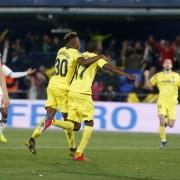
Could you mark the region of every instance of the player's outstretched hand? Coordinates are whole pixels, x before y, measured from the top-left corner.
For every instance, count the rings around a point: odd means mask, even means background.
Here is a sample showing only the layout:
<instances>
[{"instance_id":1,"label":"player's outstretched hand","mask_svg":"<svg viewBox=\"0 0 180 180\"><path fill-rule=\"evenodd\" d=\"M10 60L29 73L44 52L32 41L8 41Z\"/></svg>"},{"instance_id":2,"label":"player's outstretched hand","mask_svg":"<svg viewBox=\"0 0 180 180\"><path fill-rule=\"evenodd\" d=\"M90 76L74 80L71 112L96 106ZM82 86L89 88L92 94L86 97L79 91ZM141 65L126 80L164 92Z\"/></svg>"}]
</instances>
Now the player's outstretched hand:
<instances>
[{"instance_id":1,"label":"player's outstretched hand","mask_svg":"<svg viewBox=\"0 0 180 180\"><path fill-rule=\"evenodd\" d=\"M29 68L27 71L27 75L30 75L36 72L36 69Z\"/></svg>"}]
</instances>

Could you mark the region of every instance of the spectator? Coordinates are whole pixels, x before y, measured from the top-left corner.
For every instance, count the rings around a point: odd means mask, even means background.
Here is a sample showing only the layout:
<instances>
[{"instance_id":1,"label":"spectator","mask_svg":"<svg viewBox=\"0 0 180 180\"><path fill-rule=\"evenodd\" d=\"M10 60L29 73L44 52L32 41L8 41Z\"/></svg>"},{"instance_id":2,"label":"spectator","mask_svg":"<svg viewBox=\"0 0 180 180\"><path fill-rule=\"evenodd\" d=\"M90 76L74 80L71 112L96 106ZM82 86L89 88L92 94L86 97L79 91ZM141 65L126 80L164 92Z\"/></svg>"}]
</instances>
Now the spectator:
<instances>
[{"instance_id":1,"label":"spectator","mask_svg":"<svg viewBox=\"0 0 180 180\"><path fill-rule=\"evenodd\" d=\"M0 36L0 48L3 53L3 62L10 66L15 71L20 71L25 69L30 66L39 69L35 77L29 77L27 82L21 79L15 82L8 78L8 86L16 85L17 92L20 88L24 92L28 91L29 98L37 99L35 98L44 99L46 96L46 85L48 80L54 72L54 62L58 49L61 47L62 43L57 35L51 38L49 34L45 34L41 37L40 33L27 32L24 38L23 33L19 35L18 33L11 33L11 30L6 29ZM145 70L150 70L150 76L161 69L161 64L166 57L171 58L177 71L180 66L180 38L178 35L175 42L170 42L163 40L159 42L155 40L153 36L149 36L148 41L144 43L139 41L129 41L125 40L122 42L122 46L120 50L120 55L117 53L119 51L116 39L118 36L110 39L109 44L105 42L106 39L111 37L111 34L104 35L101 33L95 32L97 33L91 34L91 38L104 42L105 48L105 52L113 65L120 66L126 69L129 73L136 73L137 71L142 74ZM93 96L94 100L110 99L114 100L114 91L119 99L119 92L126 97L128 92L135 92L140 100L142 99L138 94L144 93L146 90L143 85L143 81L138 84L134 85L122 77L118 78L118 77L106 72L100 72L98 75L93 85ZM86 36L81 36L81 50L84 51L86 46ZM110 97L106 98L101 96L102 92L107 92L105 93L113 92ZM118 62L119 57L120 56L120 60Z\"/></svg>"},{"instance_id":2,"label":"spectator","mask_svg":"<svg viewBox=\"0 0 180 180\"><path fill-rule=\"evenodd\" d=\"M154 38L151 36L150 35L149 40L150 45L160 53L160 64L163 65L165 59L171 59L171 60L174 65L174 48L173 46L169 41L161 40L160 43L156 42Z\"/></svg>"},{"instance_id":3,"label":"spectator","mask_svg":"<svg viewBox=\"0 0 180 180\"><path fill-rule=\"evenodd\" d=\"M117 65L118 57L117 48L117 44L115 39L114 38L112 39L111 40L108 46L105 51L105 54L110 57L111 57L112 61L113 61L113 65Z\"/></svg>"},{"instance_id":4,"label":"spectator","mask_svg":"<svg viewBox=\"0 0 180 180\"><path fill-rule=\"evenodd\" d=\"M40 43L41 45L40 36L36 33L34 33L28 32L26 36L24 41L25 43L25 47L28 53L29 52L35 52L40 51Z\"/></svg>"},{"instance_id":5,"label":"spectator","mask_svg":"<svg viewBox=\"0 0 180 180\"><path fill-rule=\"evenodd\" d=\"M101 99L102 92L104 88L103 82L101 80L100 82L96 81L95 81L92 86L92 96L93 100L98 101Z\"/></svg>"},{"instance_id":6,"label":"spectator","mask_svg":"<svg viewBox=\"0 0 180 180\"><path fill-rule=\"evenodd\" d=\"M49 44L51 44L51 40L49 36L45 34L43 37L42 50L45 54L46 53L51 49L51 45Z\"/></svg>"},{"instance_id":7,"label":"spectator","mask_svg":"<svg viewBox=\"0 0 180 180\"><path fill-rule=\"evenodd\" d=\"M36 81L37 95L37 99L46 99L47 97L46 91L48 83L48 78L45 74L46 69L45 66L40 66L39 70L36 74Z\"/></svg>"},{"instance_id":8,"label":"spectator","mask_svg":"<svg viewBox=\"0 0 180 180\"><path fill-rule=\"evenodd\" d=\"M106 101L118 101L118 93L117 93L112 85L111 85L107 86L108 87L104 90L103 94L105 102Z\"/></svg>"},{"instance_id":9,"label":"spectator","mask_svg":"<svg viewBox=\"0 0 180 180\"><path fill-rule=\"evenodd\" d=\"M104 35L100 33L97 31L95 31L97 32L93 34L90 30L89 33L91 40L95 40L103 44L105 40L111 37L113 35L111 33Z\"/></svg>"},{"instance_id":10,"label":"spectator","mask_svg":"<svg viewBox=\"0 0 180 180\"><path fill-rule=\"evenodd\" d=\"M30 99L37 99L37 86L36 82L37 84L36 77L34 75L32 76L28 76L26 79L27 84L28 88L27 93L27 98Z\"/></svg>"},{"instance_id":11,"label":"spectator","mask_svg":"<svg viewBox=\"0 0 180 180\"><path fill-rule=\"evenodd\" d=\"M176 44L175 49L175 59L174 57L175 60L176 65L175 63L176 66L176 69L180 69L180 36L177 36L176 39L175 46Z\"/></svg>"},{"instance_id":12,"label":"spectator","mask_svg":"<svg viewBox=\"0 0 180 180\"><path fill-rule=\"evenodd\" d=\"M21 40L20 39L16 39L14 43L12 45L10 51L11 52L10 57L7 63L8 63L9 66L15 71L20 71L25 68L27 67L25 67L26 61L25 62L26 57L26 53L25 48L24 48ZM17 64L21 64L21 66L17 66Z\"/></svg>"},{"instance_id":13,"label":"spectator","mask_svg":"<svg viewBox=\"0 0 180 180\"><path fill-rule=\"evenodd\" d=\"M118 64L123 68L127 68L125 67L127 59L129 56L131 50L131 46L130 48L128 41L124 40L126 41L123 41L122 46L122 48L120 52L120 58L121 62Z\"/></svg>"},{"instance_id":14,"label":"spectator","mask_svg":"<svg viewBox=\"0 0 180 180\"><path fill-rule=\"evenodd\" d=\"M160 65L158 57L159 57L157 53L155 51L149 44L147 41L145 44L145 46L143 58L143 60L141 64L141 72L143 73L146 69L150 70L150 77L156 72L160 69Z\"/></svg>"},{"instance_id":15,"label":"spectator","mask_svg":"<svg viewBox=\"0 0 180 180\"><path fill-rule=\"evenodd\" d=\"M125 65L126 69L131 70L135 70L139 69L141 61L142 61L143 53L143 49L140 42L139 41L135 42L135 43L132 49L131 50L129 57L126 60Z\"/></svg>"},{"instance_id":16,"label":"spectator","mask_svg":"<svg viewBox=\"0 0 180 180\"><path fill-rule=\"evenodd\" d=\"M51 48L51 51L53 51L57 52L60 48L62 44L61 45L60 41L58 37L54 37Z\"/></svg>"}]
</instances>

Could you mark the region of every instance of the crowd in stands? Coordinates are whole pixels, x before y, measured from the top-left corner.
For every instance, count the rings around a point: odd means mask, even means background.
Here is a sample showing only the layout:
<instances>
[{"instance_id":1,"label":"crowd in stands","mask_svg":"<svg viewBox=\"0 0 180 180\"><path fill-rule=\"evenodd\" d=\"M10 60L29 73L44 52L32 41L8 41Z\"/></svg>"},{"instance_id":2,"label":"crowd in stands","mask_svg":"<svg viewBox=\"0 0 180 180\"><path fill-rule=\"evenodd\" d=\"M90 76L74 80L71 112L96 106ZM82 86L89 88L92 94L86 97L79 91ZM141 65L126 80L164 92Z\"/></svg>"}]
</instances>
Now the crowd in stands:
<instances>
[{"instance_id":1,"label":"crowd in stands","mask_svg":"<svg viewBox=\"0 0 180 180\"><path fill-rule=\"evenodd\" d=\"M157 40L152 36L147 37L147 41L142 41L124 40L123 42L119 42L113 34L103 35L99 34L90 35L88 40L80 36L82 44L81 50L85 51L87 41L91 39L95 39L103 43L104 48L103 52L110 60L113 65L120 67L130 73L137 74L137 81L131 82L123 77L119 77L108 72L103 71L99 71L92 86L93 95L93 99L99 101L122 101L137 102L141 101L146 102L154 102L157 98L157 96L151 96L150 91L145 87L143 75L145 70L150 70L151 77L155 73L161 70L161 66L166 58L171 59L175 70L178 71L180 67L180 38L178 35L174 41L163 40ZM17 31L17 36L10 37L8 29L0 33L0 49L2 53L2 61L15 71L24 71L30 67L38 69L35 74L18 80L7 78L7 85L12 98L44 99L46 99L46 89L48 81L52 74L54 69L53 66L58 49L63 46L62 36L56 35L33 33L29 32L23 37L19 38ZM155 88L154 93L158 92Z\"/></svg>"}]
</instances>

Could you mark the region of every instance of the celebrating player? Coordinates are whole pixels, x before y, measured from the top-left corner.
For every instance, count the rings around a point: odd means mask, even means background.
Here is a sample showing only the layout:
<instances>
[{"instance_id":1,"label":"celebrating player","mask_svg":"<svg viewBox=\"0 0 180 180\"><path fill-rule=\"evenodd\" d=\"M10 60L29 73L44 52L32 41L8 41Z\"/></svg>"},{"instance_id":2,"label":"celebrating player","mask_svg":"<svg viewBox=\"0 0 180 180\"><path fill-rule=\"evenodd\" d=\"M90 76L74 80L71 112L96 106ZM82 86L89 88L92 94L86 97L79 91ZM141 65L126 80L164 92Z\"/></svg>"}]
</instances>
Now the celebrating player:
<instances>
[{"instance_id":1,"label":"celebrating player","mask_svg":"<svg viewBox=\"0 0 180 180\"><path fill-rule=\"evenodd\" d=\"M2 69L4 76L14 78L18 78L26 76L32 74L36 71L35 69L31 69L31 68L24 72L13 72L10 68L3 64L2 67ZM3 142L7 142L7 140L5 136L3 135L3 131L7 122L8 110L8 108L1 103L3 105L1 106L0 107L1 118L0 121L0 141ZM2 96L2 90L0 87L0 96ZM1 102L1 98L0 100Z\"/></svg>"},{"instance_id":2,"label":"celebrating player","mask_svg":"<svg viewBox=\"0 0 180 180\"><path fill-rule=\"evenodd\" d=\"M65 47L63 47L58 51L56 59L55 68L55 73L50 80L47 90L47 96L48 94L46 105L45 104L46 111L46 115L38 124L33 132L32 136L29 139L26 143L30 151L34 154L36 153L35 143L35 139L37 139L41 134L44 127L44 122L50 122L47 120L52 119L53 119L56 112L58 110L62 113L64 121L65 125L66 124L67 116L67 110L68 94L69 86L76 68L77 62L82 65L89 65L93 63L104 56L96 56L92 58L90 58L85 61L85 60L82 55L79 51L80 45L80 41L78 36L76 32L71 32L66 34L64 38L65 42ZM65 132L70 150L73 153L76 149L75 147L74 132L67 129Z\"/></svg>"},{"instance_id":3,"label":"celebrating player","mask_svg":"<svg viewBox=\"0 0 180 180\"><path fill-rule=\"evenodd\" d=\"M172 71L172 62L170 59L166 59L163 64L163 71L156 74L149 80L149 71L145 71L144 76L145 74L145 81L148 88L152 89L152 86L157 86L159 90L159 96L157 104L158 112L160 127L159 127L161 143L160 145L163 149L167 147L167 142L165 128L167 126L171 128L174 127L176 116L176 109L178 94L178 87L180 87L180 78L179 74Z\"/></svg>"},{"instance_id":4,"label":"celebrating player","mask_svg":"<svg viewBox=\"0 0 180 180\"><path fill-rule=\"evenodd\" d=\"M94 123L93 119L94 113L94 108L92 99L91 94L92 94L91 89L92 83L98 70L101 68L102 69L108 70L118 75L123 75L127 77L129 79L134 81L135 77L126 73L120 69L112 66L112 65L105 60L103 59L99 59L99 60L90 65L88 65L84 66L79 63L76 69L72 82L70 86L70 90L68 94L68 121L64 122L65 121L53 120L49 120L49 122L46 122L45 129L52 124L54 125L70 131L77 131L81 128L81 124L84 120L85 125L81 141L76 151L74 158L74 160L80 161L85 159L83 155L84 150L91 136L93 128ZM88 52L82 53L86 60L86 58L94 57L101 53L102 49L101 44L95 40L93 40L88 43Z\"/></svg>"}]
</instances>

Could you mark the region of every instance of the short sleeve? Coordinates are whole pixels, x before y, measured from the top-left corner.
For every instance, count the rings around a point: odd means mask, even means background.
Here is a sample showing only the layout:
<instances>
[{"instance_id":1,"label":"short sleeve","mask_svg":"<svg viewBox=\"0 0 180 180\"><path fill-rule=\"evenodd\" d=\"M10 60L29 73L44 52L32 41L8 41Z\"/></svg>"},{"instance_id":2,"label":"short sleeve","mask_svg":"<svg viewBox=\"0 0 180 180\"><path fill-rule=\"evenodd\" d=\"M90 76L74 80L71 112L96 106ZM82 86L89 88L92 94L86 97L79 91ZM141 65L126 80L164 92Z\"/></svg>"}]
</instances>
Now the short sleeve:
<instances>
[{"instance_id":1,"label":"short sleeve","mask_svg":"<svg viewBox=\"0 0 180 180\"><path fill-rule=\"evenodd\" d=\"M85 59L87 59L91 56L86 52L85 52L82 54Z\"/></svg>"},{"instance_id":2,"label":"short sleeve","mask_svg":"<svg viewBox=\"0 0 180 180\"><path fill-rule=\"evenodd\" d=\"M153 76L150 80L150 84L153 86L155 86L157 83L157 74Z\"/></svg>"},{"instance_id":3,"label":"short sleeve","mask_svg":"<svg viewBox=\"0 0 180 180\"><path fill-rule=\"evenodd\" d=\"M76 50L73 52L73 56L76 61L78 58L83 57L83 54L80 52Z\"/></svg>"},{"instance_id":4,"label":"short sleeve","mask_svg":"<svg viewBox=\"0 0 180 180\"><path fill-rule=\"evenodd\" d=\"M10 75L12 72L12 70L5 65L2 65L2 69L5 76L10 76Z\"/></svg>"},{"instance_id":5,"label":"short sleeve","mask_svg":"<svg viewBox=\"0 0 180 180\"><path fill-rule=\"evenodd\" d=\"M99 59L97 62L98 67L101 68L106 64L109 63L103 59Z\"/></svg>"}]
</instances>

